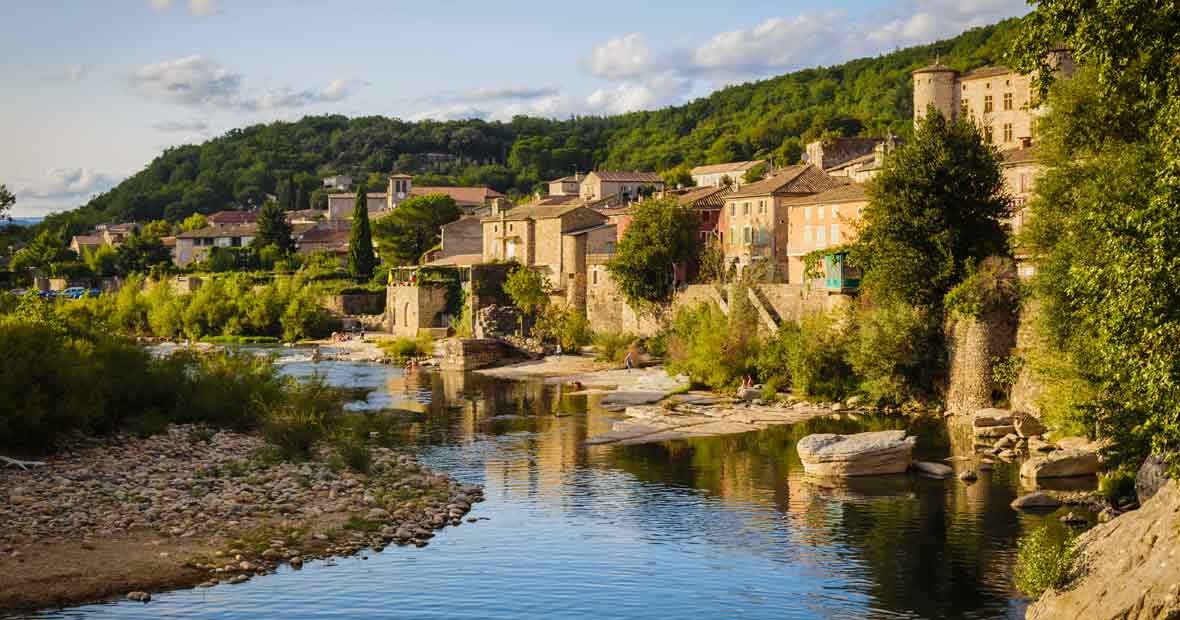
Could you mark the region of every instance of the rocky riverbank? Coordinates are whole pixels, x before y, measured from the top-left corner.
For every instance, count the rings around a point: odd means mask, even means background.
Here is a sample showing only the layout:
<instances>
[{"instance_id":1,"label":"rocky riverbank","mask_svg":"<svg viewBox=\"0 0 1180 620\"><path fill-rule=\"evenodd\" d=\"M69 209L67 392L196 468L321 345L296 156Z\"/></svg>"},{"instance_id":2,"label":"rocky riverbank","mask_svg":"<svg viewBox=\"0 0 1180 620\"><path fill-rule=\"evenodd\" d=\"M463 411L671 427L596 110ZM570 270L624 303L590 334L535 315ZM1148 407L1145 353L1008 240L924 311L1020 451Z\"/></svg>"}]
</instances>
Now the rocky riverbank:
<instances>
[{"instance_id":1,"label":"rocky riverbank","mask_svg":"<svg viewBox=\"0 0 1180 620\"><path fill-rule=\"evenodd\" d=\"M283 562L298 569L309 559L352 554L368 549L379 551L389 544L425 546L437 528L460 525L474 503L482 500L482 491L429 471L408 456L379 446L370 448L371 465L367 475L346 470L338 458L326 452L308 463L277 462L260 437L177 425L163 433L147 438L126 436L74 445L26 471L14 466L0 468L0 569L6 586L0 589L0 611L54 607L114 597L181 587L239 583L274 571Z\"/></svg>"},{"instance_id":2,"label":"rocky riverbank","mask_svg":"<svg viewBox=\"0 0 1180 620\"><path fill-rule=\"evenodd\" d=\"M611 430L588 439L587 444L633 444L741 433L764 429L771 426L793 424L834 413L832 407L803 402L779 403L744 402L736 399L715 397L705 394L690 393L673 396L658 406L640 405L626 407L624 411L627 418L614 423Z\"/></svg>"}]
</instances>

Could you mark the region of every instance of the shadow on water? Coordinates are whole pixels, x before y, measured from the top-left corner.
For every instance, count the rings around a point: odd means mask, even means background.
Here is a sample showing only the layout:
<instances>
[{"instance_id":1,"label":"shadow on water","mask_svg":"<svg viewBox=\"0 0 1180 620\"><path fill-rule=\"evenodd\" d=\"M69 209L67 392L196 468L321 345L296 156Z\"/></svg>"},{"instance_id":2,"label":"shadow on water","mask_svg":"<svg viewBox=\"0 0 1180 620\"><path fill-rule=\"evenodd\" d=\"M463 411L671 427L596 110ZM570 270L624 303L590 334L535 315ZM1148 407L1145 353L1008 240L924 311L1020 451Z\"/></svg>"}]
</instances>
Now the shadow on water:
<instances>
[{"instance_id":1,"label":"shadow on water","mask_svg":"<svg viewBox=\"0 0 1180 620\"><path fill-rule=\"evenodd\" d=\"M469 373L407 372L394 368L349 363L311 364L293 360L286 371L298 376L321 371L336 385L372 390L352 408L366 413L383 442L416 450L422 461L465 482L483 484L489 500L474 512L492 520L443 532L427 550L391 548L364 563L343 559L335 569L308 568L236 587L163 594L149 606L88 606L65 612L70 616L124 618L193 613L208 617L442 617L551 618L612 617L895 618L1022 618L1025 605L1010 583L1019 531L1053 516L1020 516L1008 506L1018 491L1015 467L999 464L973 484L900 475L833 482L805 477L794 444L806 434L906 428L919 437L918 459L935 460L962 453L961 443L939 420L840 415L745 434L628 446L586 446L586 439L608 430L619 417L596 406L597 397L571 394L572 387L537 382L511 382Z\"/></svg>"}]
</instances>

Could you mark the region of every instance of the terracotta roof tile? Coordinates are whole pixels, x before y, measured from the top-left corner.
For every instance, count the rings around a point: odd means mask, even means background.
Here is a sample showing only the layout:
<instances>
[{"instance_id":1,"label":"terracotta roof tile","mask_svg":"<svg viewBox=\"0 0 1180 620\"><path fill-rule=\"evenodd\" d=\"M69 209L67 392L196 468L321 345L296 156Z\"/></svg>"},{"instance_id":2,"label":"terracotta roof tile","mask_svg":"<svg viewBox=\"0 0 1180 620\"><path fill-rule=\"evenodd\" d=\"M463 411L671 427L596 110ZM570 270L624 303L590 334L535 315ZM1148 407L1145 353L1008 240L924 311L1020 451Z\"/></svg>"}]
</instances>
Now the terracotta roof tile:
<instances>
[{"instance_id":1,"label":"terracotta roof tile","mask_svg":"<svg viewBox=\"0 0 1180 620\"><path fill-rule=\"evenodd\" d=\"M208 227L182 233L176 236L179 239L202 238L238 237L255 236L257 233L257 224L251 223L214 227Z\"/></svg>"},{"instance_id":2,"label":"terracotta roof tile","mask_svg":"<svg viewBox=\"0 0 1180 620\"><path fill-rule=\"evenodd\" d=\"M658 183L663 184L663 179L658 174L647 172L621 171L594 171L589 174L596 175L600 180L610 182Z\"/></svg>"},{"instance_id":3,"label":"terracotta roof tile","mask_svg":"<svg viewBox=\"0 0 1180 620\"><path fill-rule=\"evenodd\" d=\"M816 193L837 187L845 183L841 180L831 176L811 165L798 165L788 167L776 172L773 176L758 182L742 186L738 191L726 198L741 198L758 196L809 193Z\"/></svg>"},{"instance_id":4,"label":"terracotta roof tile","mask_svg":"<svg viewBox=\"0 0 1180 620\"><path fill-rule=\"evenodd\" d=\"M835 203L867 201L866 185L857 183L849 183L818 193L789 199L782 203L791 206L802 205Z\"/></svg>"},{"instance_id":5,"label":"terracotta roof tile","mask_svg":"<svg viewBox=\"0 0 1180 620\"><path fill-rule=\"evenodd\" d=\"M720 164L697 166L690 170L691 175L698 175L713 174L731 172L744 172L760 164L765 163L765 160L750 160L746 161L732 162Z\"/></svg>"},{"instance_id":6,"label":"terracotta roof tile","mask_svg":"<svg viewBox=\"0 0 1180 620\"><path fill-rule=\"evenodd\" d=\"M973 70L963 75L960 79L965 80L981 79L990 77L994 77L1008 74L1013 72L1009 68L1001 66L985 67Z\"/></svg>"},{"instance_id":7,"label":"terracotta roof tile","mask_svg":"<svg viewBox=\"0 0 1180 620\"><path fill-rule=\"evenodd\" d=\"M946 72L958 73L958 71L950 67L940 63L936 63L922 67L911 72L912 74L923 73Z\"/></svg>"},{"instance_id":8,"label":"terracotta roof tile","mask_svg":"<svg viewBox=\"0 0 1180 620\"><path fill-rule=\"evenodd\" d=\"M410 193L414 196L422 196L434 194L444 194L449 196L462 206L482 206L488 199L505 197L502 193L488 187L456 187L434 186L413 186Z\"/></svg>"}]
</instances>

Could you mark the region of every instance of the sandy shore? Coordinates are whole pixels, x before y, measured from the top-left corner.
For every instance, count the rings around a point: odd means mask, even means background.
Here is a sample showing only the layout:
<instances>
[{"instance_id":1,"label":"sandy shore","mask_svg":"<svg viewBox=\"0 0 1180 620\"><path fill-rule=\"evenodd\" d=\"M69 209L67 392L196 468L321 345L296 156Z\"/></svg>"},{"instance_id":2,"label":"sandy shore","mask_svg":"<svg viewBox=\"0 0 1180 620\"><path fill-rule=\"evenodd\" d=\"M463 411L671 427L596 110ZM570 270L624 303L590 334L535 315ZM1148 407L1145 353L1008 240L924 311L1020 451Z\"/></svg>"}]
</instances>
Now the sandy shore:
<instances>
[{"instance_id":1,"label":"sandy shore","mask_svg":"<svg viewBox=\"0 0 1180 620\"><path fill-rule=\"evenodd\" d=\"M482 500L482 491L429 471L407 456L385 448L370 448L371 467L367 474L353 473L327 453L304 463L279 462L267 456L266 445L259 437L176 425L163 434L147 438L124 436L70 447L26 471L13 466L0 469L0 611L55 607L172 588L236 583L273 572L282 562L298 568L308 559L351 554L367 548L378 550L391 543L424 546L437 528L459 525L473 503Z\"/></svg>"}]
</instances>

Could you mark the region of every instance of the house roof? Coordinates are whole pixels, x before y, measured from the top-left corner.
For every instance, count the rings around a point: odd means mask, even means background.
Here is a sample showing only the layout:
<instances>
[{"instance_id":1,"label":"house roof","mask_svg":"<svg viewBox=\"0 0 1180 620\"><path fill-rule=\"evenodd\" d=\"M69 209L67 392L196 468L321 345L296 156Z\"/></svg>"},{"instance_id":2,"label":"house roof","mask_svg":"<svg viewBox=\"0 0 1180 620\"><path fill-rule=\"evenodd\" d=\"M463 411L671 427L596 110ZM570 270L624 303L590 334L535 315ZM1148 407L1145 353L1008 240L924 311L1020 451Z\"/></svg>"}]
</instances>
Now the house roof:
<instances>
[{"instance_id":1,"label":"house roof","mask_svg":"<svg viewBox=\"0 0 1180 620\"><path fill-rule=\"evenodd\" d=\"M852 166L873 161L876 155L875 153L869 153L829 167L824 172L830 172L840 170Z\"/></svg>"},{"instance_id":2,"label":"house roof","mask_svg":"<svg viewBox=\"0 0 1180 620\"><path fill-rule=\"evenodd\" d=\"M483 258L482 253L477 253L473 254L460 254L441 257L427 263L428 266L469 266L479 264L483 262Z\"/></svg>"},{"instance_id":3,"label":"house roof","mask_svg":"<svg viewBox=\"0 0 1180 620\"><path fill-rule=\"evenodd\" d=\"M348 243L351 232L348 230L338 230L323 228L314 228L304 232L298 236L299 243L319 243L323 244L336 243Z\"/></svg>"},{"instance_id":4,"label":"house roof","mask_svg":"<svg viewBox=\"0 0 1180 620\"><path fill-rule=\"evenodd\" d=\"M537 199L531 204L536 205L563 205L576 203L582 200L580 196L574 195L561 195L557 196L548 196Z\"/></svg>"},{"instance_id":5,"label":"house roof","mask_svg":"<svg viewBox=\"0 0 1180 620\"><path fill-rule=\"evenodd\" d=\"M412 178L412 176L408 174L402 173L395 173L390 175L390 178Z\"/></svg>"},{"instance_id":6,"label":"house roof","mask_svg":"<svg viewBox=\"0 0 1180 620\"><path fill-rule=\"evenodd\" d=\"M1039 153L1036 146L1029 146L1027 147L1020 147L1002 152L1003 164L1012 164L1031 163L1039 160Z\"/></svg>"},{"instance_id":7,"label":"house roof","mask_svg":"<svg viewBox=\"0 0 1180 620\"><path fill-rule=\"evenodd\" d=\"M286 212L285 216L288 221L296 219L314 219L318 217L327 218L328 210L310 209L306 209L304 210L299 210Z\"/></svg>"},{"instance_id":8,"label":"house roof","mask_svg":"<svg viewBox=\"0 0 1180 620\"><path fill-rule=\"evenodd\" d=\"M207 222L218 224L241 224L253 222L257 219L257 211L223 210L211 214L206 217Z\"/></svg>"},{"instance_id":9,"label":"house roof","mask_svg":"<svg viewBox=\"0 0 1180 620\"><path fill-rule=\"evenodd\" d=\"M792 206L802 205L859 202L867 201L866 185L857 183L850 183L814 194L788 199L783 203Z\"/></svg>"},{"instance_id":10,"label":"house roof","mask_svg":"<svg viewBox=\"0 0 1180 620\"><path fill-rule=\"evenodd\" d=\"M482 222L513 221L545 219L556 218L585 207L579 204L563 205L541 205L534 204L519 206L502 213L502 215L483 218Z\"/></svg>"},{"instance_id":11,"label":"house roof","mask_svg":"<svg viewBox=\"0 0 1180 620\"><path fill-rule=\"evenodd\" d=\"M744 172L760 164L765 163L765 160L750 160L746 161L732 162L719 164L698 166L691 169L690 174L694 176L699 175L733 172Z\"/></svg>"},{"instance_id":12,"label":"house roof","mask_svg":"<svg viewBox=\"0 0 1180 620\"><path fill-rule=\"evenodd\" d=\"M346 192L344 193L337 193L329 194L328 197L337 199L344 198L354 199L356 195L354 192ZM374 199L378 198L383 199L387 198L387 192L369 192L365 194L367 198Z\"/></svg>"},{"instance_id":13,"label":"house roof","mask_svg":"<svg viewBox=\"0 0 1180 620\"><path fill-rule=\"evenodd\" d=\"M810 165L794 165L778 171L772 176L761 181L742 186L739 191L725 197L726 199L773 195L812 193L817 193L843 185L842 181L828 175L814 166Z\"/></svg>"},{"instance_id":14,"label":"house roof","mask_svg":"<svg viewBox=\"0 0 1180 620\"><path fill-rule=\"evenodd\" d=\"M412 186L410 195L417 196L422 196L434 194L444 194L449 196L461 205L472 206L482 206L488 199L505 197L502 193L487 187L459 187L437 186Z\"/></svg>"},{"instance_id":15,"label":"house roof","mask_svg":"<svg viewBox=\"0 0 1180 620\"><path fill-rule=\"evenodd\" d=\"M100 246L105 244L105 238L99 235L74 235L71 242L80 246Z\"/></svg>"},{"instance_id":16,"label":"house roof","mask_svg":"<svg viewBox=\"0 0 1180 620\"><path fill-rule=\"evenodd\" d=\"M567 182L572 183L579 183L582 179L581 177L572 175L568 175L563 177L549 181L549 183Z\"/></svg>"},{"instance_id":17,"label":"house roof","mask_svg":"<svg viewBox=\"0 0 1180 620\"><path fill-rule=\"evenodd\" d=\"M1011 73L1009 68L1001 66L996 66L992 67L983 67L969 72L963 75L960 79L965 80L981 79L990 77L994 77Z\"/></svg>"},{"instance_id":18,"label":"house roof","mask_svg":"<svg viewBox=\"0 0 1180 620\"><path fill-rule=\"evenodd\" d=\"M600 180L610 182L656 183L660 184L664 183L663 179L658 174L647 172L621 171L594 171L588 174L597 176Z\"/></svg>"},{"instance_id":19,"label":"house roof","mask_svg":"<svg viewBox=\"0 0 1180 620\"><path fill-rule=\"evenodd\" d=\"M725 187L710 187L691 188L678 194L677 199L678 203L682 205L689 205L699 208L722 208L724 201L724 196L727 190Z\"/></svg>"},{"instance_id":20,"label":"house roof","mask_svg":"<svg viewBox=\"0 0 1180 620\"><path fill-rule=\"evenodd\" d=\"M596 224L568 231L562 233L563 235L576 236L582 235L606 228L617 228L616 224L609 223L605 223Z\"/></svg>"},{"instance_id":21,"label":"house roof","mask_svg":"<svg viewBox=\"0 0 1180 620\"><path fill-rule=\"evenodd\" d=\"M179 239L206 238L213 238L252 237L257 234L257 224L253 223L241 224L218 227L207 227L191 231L184 232L176 236Z\"/></svg>"},{"instance_id":22,"label":"house roof","mask_svg":"<svg viewBox=\"0 0 1180 620\"><path fill-rule=\"evenodd\" d=\"M292 235L297 238L302 235L318 227L317 223L305 223L292 224Z\"/></svg>"},{"instance_id":23,"label":"house roof","mask_svg":"<svg viewBox=\"0 0 1180 620\"><path fill-rule=\"evenodd\" d=\"M940 63L937 63L928 65L912 71L912 74L923 73L950 72L958 74L958 71L950 67Z\"/></svg>"}]
</instances>

